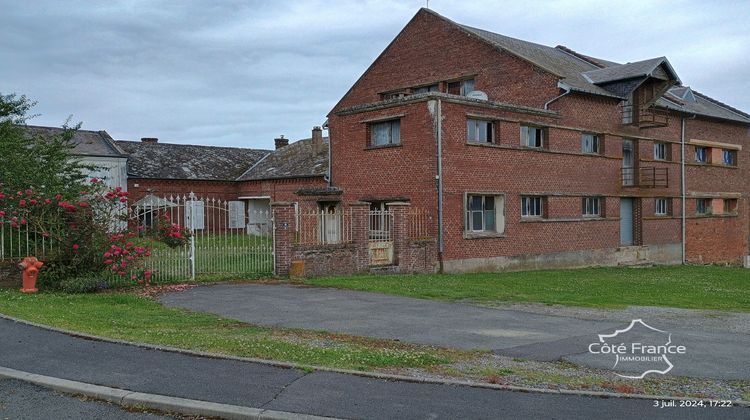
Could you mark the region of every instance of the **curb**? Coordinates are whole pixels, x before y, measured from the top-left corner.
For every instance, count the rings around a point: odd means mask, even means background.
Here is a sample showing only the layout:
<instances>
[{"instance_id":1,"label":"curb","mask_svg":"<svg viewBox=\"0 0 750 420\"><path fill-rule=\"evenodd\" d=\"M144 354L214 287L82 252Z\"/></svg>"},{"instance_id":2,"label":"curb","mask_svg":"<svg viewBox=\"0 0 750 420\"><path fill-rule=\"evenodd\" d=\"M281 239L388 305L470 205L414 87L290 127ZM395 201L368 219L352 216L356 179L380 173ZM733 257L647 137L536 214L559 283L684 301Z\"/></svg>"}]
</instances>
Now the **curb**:
<instances>
[{"instance_id":1,"label":"curb","mask_svg":"<svg viewBox=\"0 0 750 420\"><path fill-rule=\"evenodd\" d=\"M76 337L93 340L154 350L215 359L221 359L253 363L290 369L310 370L346 374L376 379L417 383L458 386L530 393L554 394L604 398L618 398L652 400L681 401L694 401L700 398L696 398L640 394L616 393L615 392L536 388L510 385L504 385L449 379L417 378L411 376L341 369L311 365L221 354L190 350L138 342L134 342L93 335L49 326L13 317L0 313L0 319L5 319L10 321ZM740 400L735 400L731 402L736 406L750 407L750 401Z\"/></svg>"},{"instance_id":2,"label":"curb","mask_svg":"<svg viewBox=\"0 0 750 420\"><path fill-rule=\"evenodd\" d=\"M330 417L324 417L288 412L209 402L155 394L142 393L62 379L20 371L0 366L0 378L20 380L57 391L70 394L81 395L123 406L138 406L165 412L243 420L247 419L280 420L313 420L334 419Z\"/></svg>"}]
</instances>

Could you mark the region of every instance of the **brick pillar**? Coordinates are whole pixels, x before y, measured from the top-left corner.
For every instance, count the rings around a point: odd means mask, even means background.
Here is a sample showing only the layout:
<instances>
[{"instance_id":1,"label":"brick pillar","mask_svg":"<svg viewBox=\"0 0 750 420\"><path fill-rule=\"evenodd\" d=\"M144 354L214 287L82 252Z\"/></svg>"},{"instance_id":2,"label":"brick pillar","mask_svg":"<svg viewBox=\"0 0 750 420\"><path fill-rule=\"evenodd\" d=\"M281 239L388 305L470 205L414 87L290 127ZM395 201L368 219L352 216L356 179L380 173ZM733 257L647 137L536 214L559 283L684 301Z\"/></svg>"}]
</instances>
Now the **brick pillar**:
<instances>
[{"instance_id":1,"label":"brick pillar","mask_svg":"<svg viewBox=\"0 0 750 420\"><path fill-rule=\"evenodd\" d=\"M369 267L370 258L369 253L369 203L356 202L349 204L349 208L350 226L352 234L352 243L356 250L356 267L353 268L357 272L361 272L366 271Z\"/></svg>"},{"instance_id":2,"label":"brick pillar","mask_svg":"<svg viewBox=\"0 0 750 420\"><path fill-rule=\"evenodd\" d=\"M400 269L408 271L409 258L405 256L409 246L408 229L409 218L408 213L410 208L410 204L405 202L394 202L392 203L387 203L387 209L392 212L393 216L392 236L394 248L394 265L398 265Z\"/></svg>"},{"instance_id":3,"label":"brick pillar","mask_svg":"<svg viewBox=\"0 0 750 420\"><path fill-rule=\"evenodd\" d=\"M296 225L296 217L294 204L287 202L275 202L271 204L274 223L274 236L275 274L279 276L288 276L293 253L293 248L295 239Z\"/></svg>"}]
</instances>

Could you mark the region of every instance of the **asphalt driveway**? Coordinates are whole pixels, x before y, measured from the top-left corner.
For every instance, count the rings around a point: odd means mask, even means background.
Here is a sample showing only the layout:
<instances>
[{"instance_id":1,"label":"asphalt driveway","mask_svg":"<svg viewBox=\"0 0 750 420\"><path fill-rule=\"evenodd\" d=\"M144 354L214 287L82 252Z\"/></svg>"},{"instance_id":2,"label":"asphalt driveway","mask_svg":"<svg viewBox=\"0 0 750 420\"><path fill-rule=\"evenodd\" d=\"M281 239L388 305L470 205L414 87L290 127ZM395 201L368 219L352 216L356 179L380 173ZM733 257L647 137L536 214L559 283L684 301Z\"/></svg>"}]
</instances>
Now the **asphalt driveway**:
<instances>
[{"instance_id":1,"label":"asphalt driveway","mask_svg":"<svg viewBox=\"0 0 750 420\"><path fill-rule=\"evenodd\" d=\"M311 329L398 340L420 344L467 349L488 349L496 353L535 360L566 360L593 367L611 368L615 360L611 354L591 355L588 350L590 343L598 341L598 334L607 334L627 327L632 319L614 319L610 316L599 320L481 307L467 304L443 302L337 289L281 285L239 284L205 286L162 296L161 300L165 305L212 313L258 325ZM679 319L671 319L667 326L658 319L646 319L654 313L643 313L643 320L653 327L668 331L670 342L686 346L686 352L669 357L674 366L671 374L726 379L750 379L750 365L746 360L750 337L746 334L723 330L701 329L693 323L681 324ZM648 331L637 334L634 328L630 341L648 340Z\"/></svg>"}]
</instances>

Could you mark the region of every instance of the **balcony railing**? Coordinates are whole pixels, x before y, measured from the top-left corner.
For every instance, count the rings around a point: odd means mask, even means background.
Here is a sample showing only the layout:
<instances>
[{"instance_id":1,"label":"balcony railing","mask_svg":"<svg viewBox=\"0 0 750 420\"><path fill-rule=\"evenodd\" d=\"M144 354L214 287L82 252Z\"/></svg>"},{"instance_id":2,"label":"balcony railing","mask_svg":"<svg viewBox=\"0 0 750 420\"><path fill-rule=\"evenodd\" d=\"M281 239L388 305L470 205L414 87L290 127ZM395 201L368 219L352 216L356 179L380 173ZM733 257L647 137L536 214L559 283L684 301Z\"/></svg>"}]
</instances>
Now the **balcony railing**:
<instances>
[{"instance_id":1,"label":"balcony railing","mask_svg":"<svg viewBox=\"0 0 750 420\"><path fill-rule=\"evenodd\" d=\"M668 111L651 107L645 107L630 105L621 105L621 112L623 124L630 124L638 126L639 128L660 127L668 126L669 120L669 115Z\"/></svg>"},{"instance_id":2,"label":"balcony railing","mask_svg":"<svg viewBox=\"0 0 750 420\"><path fill-rule=\"evenodd\" d=\"M622 185L626 187L657 188L668 188L669 184L669 173L667 168L645 167L639 168L621 168L622 174Z\"/></svg>"}]
</instances>

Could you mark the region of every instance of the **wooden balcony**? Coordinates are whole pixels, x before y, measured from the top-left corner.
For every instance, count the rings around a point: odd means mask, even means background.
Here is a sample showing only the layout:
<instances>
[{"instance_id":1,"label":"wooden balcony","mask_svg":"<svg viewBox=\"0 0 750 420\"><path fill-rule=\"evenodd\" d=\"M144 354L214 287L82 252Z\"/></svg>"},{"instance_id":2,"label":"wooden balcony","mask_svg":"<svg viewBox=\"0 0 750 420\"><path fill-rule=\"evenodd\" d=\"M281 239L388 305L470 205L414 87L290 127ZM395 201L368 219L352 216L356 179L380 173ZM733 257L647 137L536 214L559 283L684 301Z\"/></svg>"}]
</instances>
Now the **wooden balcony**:
<instances>
[{"instance_id":1,"label":"wooden balcony","mask_svg":"<svg viewBox=\"0 0 750 420\"><path fill-rule=\"evenodd\" d=\"M623 124L630 125L634 125L641 128L665 127L669 125L669 114L667 110L658 109L652 106L650 107L645 107L630 105L621 105L621 112Z\"/></svg>"}]
</instances>

